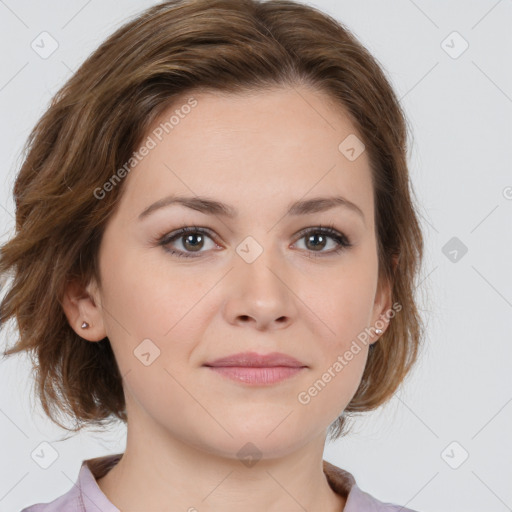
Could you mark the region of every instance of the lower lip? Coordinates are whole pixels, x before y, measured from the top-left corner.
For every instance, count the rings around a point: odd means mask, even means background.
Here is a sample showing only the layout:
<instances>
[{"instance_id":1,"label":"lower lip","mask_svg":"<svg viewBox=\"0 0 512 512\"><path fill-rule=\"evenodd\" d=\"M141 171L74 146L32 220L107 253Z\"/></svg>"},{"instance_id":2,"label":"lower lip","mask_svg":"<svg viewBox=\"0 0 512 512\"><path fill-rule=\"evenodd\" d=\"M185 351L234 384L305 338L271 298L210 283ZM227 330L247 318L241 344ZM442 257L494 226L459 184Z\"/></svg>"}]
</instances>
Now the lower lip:
<instances>
[{"instance_id":1,"label":"lower lip","mask_svg":"<svg viewBox=\"0 0 512 512\"><path fill-rule=\"evenodd\" d=\"M304 367L207 367L212 370L234 381L255 385L260 385L273 384L282 381L295 375L306 368Z\"/></svg>"}]
</instances>

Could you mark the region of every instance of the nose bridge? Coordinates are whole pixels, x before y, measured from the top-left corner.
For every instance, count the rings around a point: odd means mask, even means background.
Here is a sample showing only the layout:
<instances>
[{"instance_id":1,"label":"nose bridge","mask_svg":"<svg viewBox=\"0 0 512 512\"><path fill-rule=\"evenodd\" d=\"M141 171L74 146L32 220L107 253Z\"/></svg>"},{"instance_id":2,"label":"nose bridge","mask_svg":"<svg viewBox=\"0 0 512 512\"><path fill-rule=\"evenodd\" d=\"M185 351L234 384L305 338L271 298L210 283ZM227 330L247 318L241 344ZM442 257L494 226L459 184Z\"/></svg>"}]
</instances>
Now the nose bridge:
<instances>
[{"instance_id":1,"label":"nose bridge","mask_svg":"<svg viewBox=\"0 0 512 512\"><path fill-rule=\"evenodd\" d=\"M285 270L280 259L280 249L277 244L272 241L272 233L264 235L259 235L258 238L250 235L243 239L236 248L237 257L236 260L236 269L237 279L243 280L244 286L249 286L257 292L278 293L284 285L283 278L279 278L279 274Z\"/></svg>"},{"instance_id":2,"label":"nose bridge","mask_svg":"<svg viewBox=\"0 0 512 512\"><path fill-rule=\"evenodd\" d=\"M272 232L264 237L247 236L236 248L236 254L233 270L230 274L230 282L227 300L230 305L227 309L232 321L239 317L251 317L259 326L267 324L284 317L290 317L293 300L293 295L287 285L285 265L277 243L273 242Z\"/></svg>"}]
</instances>

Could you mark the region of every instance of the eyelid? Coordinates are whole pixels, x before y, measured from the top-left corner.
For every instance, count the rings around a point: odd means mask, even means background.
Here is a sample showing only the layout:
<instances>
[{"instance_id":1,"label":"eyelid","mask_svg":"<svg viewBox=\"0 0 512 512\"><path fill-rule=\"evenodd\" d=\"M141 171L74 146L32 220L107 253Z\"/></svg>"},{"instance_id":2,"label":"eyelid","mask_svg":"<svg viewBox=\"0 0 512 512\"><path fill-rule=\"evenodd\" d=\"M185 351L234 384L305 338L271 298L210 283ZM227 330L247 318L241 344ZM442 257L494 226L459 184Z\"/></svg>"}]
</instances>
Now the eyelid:
<instances>
[{"instance_id":1,"label":"eyelid","mask_svg":"<svg viewBox=\"0 0 512 512\"><path fill-rule=\"evenodd\" d=\"M313 226L300 230L295 236L299 239L311 232L320 232L329 236L336 239L337 238L341 239L346 245L347 247L353 245L350 241L348 237L342 232L335 228L333 224L324 225L318 224L317 226Z\"/></svg>"},{"instance_id":2,"label":"eyelid","mask_svg":"<svg viewBox=\"0 0 512 512\"><path fill-rule=\"evenodd\" d=\"M181 238L189 233L200 233L209 237L217 246L221 245L216 240L217 236L212 229L193 225L185 225L170 232L167 232L157 238L157 244L163 247L163 249L175 256L181 257L196 258L201 257L202 254L206 254L211 251L198 251L197 253L171 249L165 247L172 242ZM353 244L345 234L337 229L332 224L326 225L319 224L315 226L310 226L301 230L294 235L295 241L293 245L310 233L320 233L325 235L334 240L338 247L329 251L305 251L314 257L324 257L337 254L353 246Z\"/></svg>"},{"instance_id":3,"label":"eyelid","mask_svg":"<svg viewBox=\"0 0 512 512\"><path fill-rule=\"evenodd\" d=\"M156 240L158 244L163 245L169 244L174 239L179 240L179 238L184 236L189 233L200 233L205 235L212 239L217 245L221 245L216 241L217 236L213 233L215 232L209 228L192 225L187 225L176 229L169 232L166 232L162 235L157 237Z\"/></svg>"}]
</instances>

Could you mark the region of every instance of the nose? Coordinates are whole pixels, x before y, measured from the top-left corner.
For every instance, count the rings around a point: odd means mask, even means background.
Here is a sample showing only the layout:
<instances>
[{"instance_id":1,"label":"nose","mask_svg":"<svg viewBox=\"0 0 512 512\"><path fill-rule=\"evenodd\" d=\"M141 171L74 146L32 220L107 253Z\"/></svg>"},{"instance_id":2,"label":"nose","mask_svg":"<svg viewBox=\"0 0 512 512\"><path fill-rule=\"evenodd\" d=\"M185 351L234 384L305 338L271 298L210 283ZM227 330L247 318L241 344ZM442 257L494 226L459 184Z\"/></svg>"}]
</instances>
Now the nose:
<instances>
[{"instance_id":1,"label":"nose","mask_svg":"<svg viewBox=\"0 0 512 512\"><path fill-rule=\"evenodd\" d=\"M293 291L293 279L290 272L286 270L283 260L269 250L265 250L253 261L249 263L242 257L235 257L234 267L228 275L224 284L225 288L224 314L228 322L235 325L244 325L251 326L259 331L284 328L291 323L297 314L296 305L296 296Z\"/></svg>"}]
</instances>

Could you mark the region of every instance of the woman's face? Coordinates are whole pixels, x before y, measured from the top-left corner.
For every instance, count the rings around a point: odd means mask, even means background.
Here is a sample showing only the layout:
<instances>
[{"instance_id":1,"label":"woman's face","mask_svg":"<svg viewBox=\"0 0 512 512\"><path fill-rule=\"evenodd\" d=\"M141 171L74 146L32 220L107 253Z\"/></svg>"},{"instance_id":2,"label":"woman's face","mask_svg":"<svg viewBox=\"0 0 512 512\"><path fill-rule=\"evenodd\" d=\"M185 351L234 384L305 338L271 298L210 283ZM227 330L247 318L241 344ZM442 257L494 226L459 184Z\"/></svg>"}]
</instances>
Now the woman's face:
<instances>
[{"instance_id":1,"label":"woman's face","mask_svg":"<svg viewBox=\"0 0 512 512\"><path fill-rule=\"evenodd\" d=\"M97 307L89 336L109 337L123 379L128 411L128 425L147 437L149 429L212 453L233 457L249 441L266 457L280 456L322 436L355 394L366 363L368 346L356 337L374 324L390 306L387 288L378 290L378 268L371 175L368 158L345 114L321 93L303 87L285 88L239 96L208 93L190 94L167 111L144 138L146 149L139 152L140 161L124 179L126 187L115 215L110 220L100 246L101 289L91 288ZM239 352L285 353L306 366L283 380L269 384L234 380L204 364ZM186 199L190 206L177 202L143 213L151 205L170 197ZM170 240L181 227L195 227L201 230L182 234ZM344 357L355 341L360 347L350 360ZM331 225L334 235L317 231ZM338 236L352 245L344 248L337 240ZM175 112L174 121L162 128ZM317 393L308 391L317 382ZM157 241L167 235L164 246ZM263 370L251 370L261 376Z\"/></svg>"}]
</instances>

